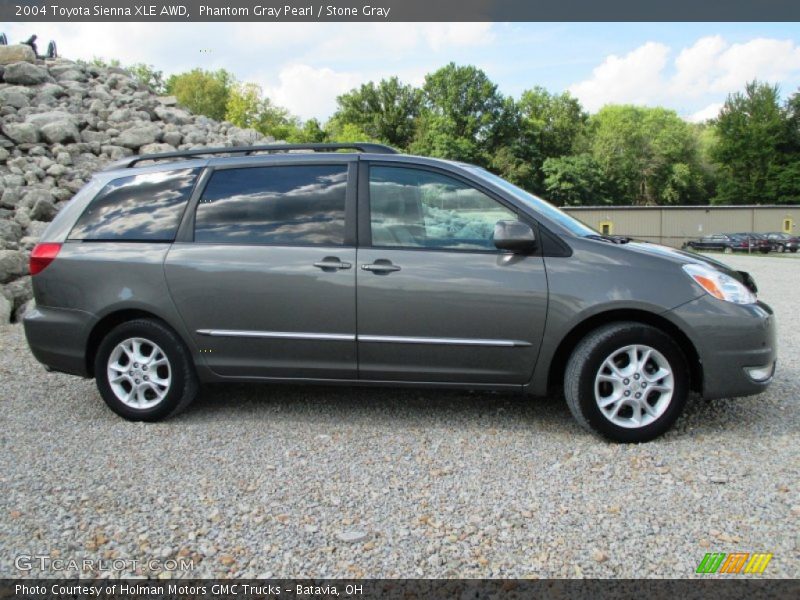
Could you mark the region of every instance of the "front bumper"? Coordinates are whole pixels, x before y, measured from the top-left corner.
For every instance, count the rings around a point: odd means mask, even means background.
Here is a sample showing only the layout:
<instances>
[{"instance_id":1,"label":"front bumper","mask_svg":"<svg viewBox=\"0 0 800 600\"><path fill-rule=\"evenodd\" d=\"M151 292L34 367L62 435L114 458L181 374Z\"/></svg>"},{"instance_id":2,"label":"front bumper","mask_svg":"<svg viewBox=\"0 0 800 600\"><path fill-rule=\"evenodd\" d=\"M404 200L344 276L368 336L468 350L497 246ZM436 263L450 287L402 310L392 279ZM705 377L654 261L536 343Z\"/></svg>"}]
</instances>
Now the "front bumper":
<instances>
[{"instance_id":1,"label":"front bumper","mask_svg":"<svg viewBox=\"0 0 800 600\"><path fill-rule=\"evenodd\" d=\"M48 369L86 377L88 373L85 355L89 333L97 319L92 314L78 310L37 306L26 315L23 321L27 340L34 357Z\"/></svg>"},{"instance_id":2,"label":"front bumper","mask_svg":"<svg viewBox=\"0 0 800 600\"><path fill-rule=\"evenodd\" d=\"M764 391L772 381L777 360L776 323L772 308L761 302L751 305L739 305L718 300L707 294L666 313L692 340L698 352L703 373L702 394L707 399L753 395Z\"/></svg>"}]
</instances>

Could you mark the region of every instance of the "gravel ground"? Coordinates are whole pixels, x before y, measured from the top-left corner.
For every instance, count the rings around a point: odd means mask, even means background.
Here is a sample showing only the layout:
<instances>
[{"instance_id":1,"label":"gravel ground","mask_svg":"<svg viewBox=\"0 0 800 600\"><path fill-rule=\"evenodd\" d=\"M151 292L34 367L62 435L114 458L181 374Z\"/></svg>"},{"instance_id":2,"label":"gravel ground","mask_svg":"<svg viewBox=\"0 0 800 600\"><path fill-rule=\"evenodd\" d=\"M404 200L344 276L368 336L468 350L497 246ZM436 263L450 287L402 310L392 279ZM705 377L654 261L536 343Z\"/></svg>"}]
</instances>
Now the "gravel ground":
<instances>
[{"instance_id":1,"label":"gravel ground","mask_svg":"<svg viewBox=\"0 0 800 600\"><path fill-rule=\"evenodd\" d=\"M0 577L20 576L13 563L19 554L44 554L69 560L192 558L195 569L165 573L161 576L372 577L689 577L706 552L774 552L764 577L800 577L800 347L797 302L800 262L792 258L724 257L729 264L752 271L761 288L761 297L775 308L780 324L780 369L770 391L757 397L706 402L695 398L673 432L654 442L639 446L607 444L578 429L563 402L484 393L271 386L210 387L183 415L161 424L127 424L106 409L92 382L44 371L29 354L20 326L0 327L0 386L3 408L0 418L2 510L0 514Z\"/></svg>"}]
</instances>

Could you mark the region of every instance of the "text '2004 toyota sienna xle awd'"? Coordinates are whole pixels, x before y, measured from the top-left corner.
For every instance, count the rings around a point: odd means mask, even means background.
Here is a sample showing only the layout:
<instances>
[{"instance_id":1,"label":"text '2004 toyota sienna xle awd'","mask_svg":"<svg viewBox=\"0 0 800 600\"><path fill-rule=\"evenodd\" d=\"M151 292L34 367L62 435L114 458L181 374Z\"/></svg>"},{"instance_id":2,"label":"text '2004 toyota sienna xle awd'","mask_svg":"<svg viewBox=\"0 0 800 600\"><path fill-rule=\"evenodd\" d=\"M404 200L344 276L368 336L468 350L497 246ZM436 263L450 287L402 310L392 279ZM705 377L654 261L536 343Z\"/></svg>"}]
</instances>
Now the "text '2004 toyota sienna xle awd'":
<instances>
[{"instance_id":1,"label":"text '2004 toyota sienna xle awd'","mask_svg":"<svg viewBox=\"0 0 800 600\"><path fill-rule=\"evenodd\" d=\"M165 417L191 402L201 382L238 381L327 382L455 387L521 391L537 396L562 386L569 407L581 425L612 440L636 442L658 437L676 421L691 389L708 398L751 395L767 388L777 364L773 310L756 299L753 279L718 262L664 247L601 235L542 200L475 166L407 155L374 144L328 145L298 147L293 146L205 149L125 159L95 177L57 216L31 254L35 307L24 320L27 338L35 357L50 369L94 378L108 407L127 419L152 421Z\"/></svg>"}]
</instances>

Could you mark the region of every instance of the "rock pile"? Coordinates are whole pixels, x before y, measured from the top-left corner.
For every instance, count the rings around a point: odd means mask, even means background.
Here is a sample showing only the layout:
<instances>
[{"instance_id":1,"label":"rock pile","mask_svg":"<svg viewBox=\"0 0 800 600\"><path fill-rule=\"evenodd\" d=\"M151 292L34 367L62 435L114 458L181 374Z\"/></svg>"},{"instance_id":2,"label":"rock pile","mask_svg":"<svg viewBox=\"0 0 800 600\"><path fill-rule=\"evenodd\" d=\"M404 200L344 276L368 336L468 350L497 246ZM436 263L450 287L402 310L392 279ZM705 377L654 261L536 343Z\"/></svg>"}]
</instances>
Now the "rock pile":
<instances>
[{"instance_id":1,"label":"rock pile","mask_svg":"<svg viewBox=\"0 0 800 600\"><path fill-rule=\"evenodd\" d=\"M28 255L46 226L59 210L93 175L111 161L127 156L206 146L248 145L273 141L257 132L192 114L178 105L174 97L161 97L138 83L124 68L108 68L66 60L39 61L23 46L0 47L0 324L19 319L29 306L32 295L27 269Z\"/></svg>"}]
</instances>

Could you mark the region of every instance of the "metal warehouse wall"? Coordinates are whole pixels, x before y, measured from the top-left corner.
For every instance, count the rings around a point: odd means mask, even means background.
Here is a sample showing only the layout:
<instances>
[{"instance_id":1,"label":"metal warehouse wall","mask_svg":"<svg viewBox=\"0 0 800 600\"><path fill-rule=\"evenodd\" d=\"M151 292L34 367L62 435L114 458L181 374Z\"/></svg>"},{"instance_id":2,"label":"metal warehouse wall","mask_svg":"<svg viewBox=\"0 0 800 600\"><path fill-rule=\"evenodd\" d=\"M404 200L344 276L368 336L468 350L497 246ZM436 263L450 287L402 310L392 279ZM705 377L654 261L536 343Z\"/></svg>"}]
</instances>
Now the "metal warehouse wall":
<instances>
[{"instance_id":1,"label":"metal warehouse wall","mask_svg":"<svg viewBox=\"0 0 800 600\"><path fill-rule=\"evenodd\" d=\"M625 206L617 207L564 207L566 212L599 231L617 235L624 235L676 247L680 247L686 241L714 233L757 232L764 233L780 230L800 236L800 205L780 206L718 206L638 207Z\"/></svg>"}]
</instances>

